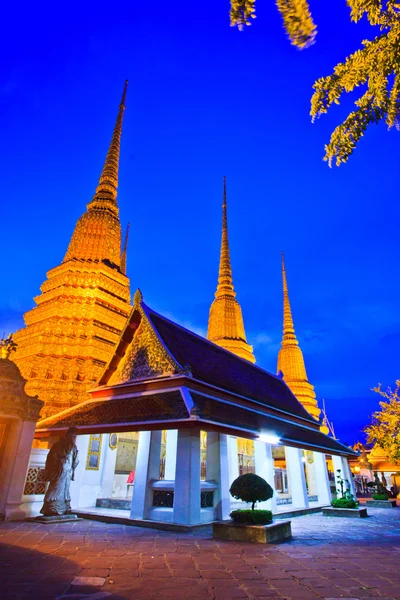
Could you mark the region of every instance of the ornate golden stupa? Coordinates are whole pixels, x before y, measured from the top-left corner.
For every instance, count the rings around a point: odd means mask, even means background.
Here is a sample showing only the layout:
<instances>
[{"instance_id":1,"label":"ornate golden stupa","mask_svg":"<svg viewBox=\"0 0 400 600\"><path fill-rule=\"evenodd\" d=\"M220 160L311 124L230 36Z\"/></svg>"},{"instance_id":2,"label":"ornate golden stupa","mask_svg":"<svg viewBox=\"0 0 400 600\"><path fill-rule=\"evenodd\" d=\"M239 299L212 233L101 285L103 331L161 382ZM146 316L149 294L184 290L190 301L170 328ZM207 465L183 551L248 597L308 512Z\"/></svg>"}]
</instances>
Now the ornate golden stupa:
<instances>
[{"instance_id":1,"label":"ornate golden stupa","mask_svg":"<svg viewBox=\"0 0 400 600\"><path fill-rule=\"evenodd\" d=\"M37 395L44 403L42 418L46 417L84 401L90 396L86 393L99 378L112 355L131 308L130 301L130 284L125 272L126 262L126 242L121 255L121 227L117 202L118 173L121 135L127 87L126 81L111 142L95 195L87 206L87 210L78 220L63 262L48 272L46 280L41 287L41 294L35 298L37 306L23 315L26 326L13 336L18 348L13 357L27 383L26 392L31 395Z\"/></svg>"},{"instance_id":2,"label":"ornate golden stupa","mask_svg":"<svg viewBox=\"0 0 400 600\"><path fill-rule=\"evenodd\" d=\"M303 355L296 337L294 327L290 303L289 299L284 257L282 252L283 303L284 304L283 317L283 335L281 347L278 354L277 372L283 374L283 379L296 397L311 415L318 421L321 411L318 405L313 385L309 383L307 376Z\"/></svg>"},{"instance_id":3,"label":"ornate golden stupa","mask_svg":"<svg viewBox=\"0 0 400 600\"><path fill-rule=\"evenodd\" d=\"M207 338L211 341L229 351L255 364L252 346L247 343L240 304L237 302L232 279L232 272L228 239L227 212L226 177L224 177L223 184L222 227L222 234L219 271L218 283L215 298L210 308Z\"/></svg>"}]
</instances>

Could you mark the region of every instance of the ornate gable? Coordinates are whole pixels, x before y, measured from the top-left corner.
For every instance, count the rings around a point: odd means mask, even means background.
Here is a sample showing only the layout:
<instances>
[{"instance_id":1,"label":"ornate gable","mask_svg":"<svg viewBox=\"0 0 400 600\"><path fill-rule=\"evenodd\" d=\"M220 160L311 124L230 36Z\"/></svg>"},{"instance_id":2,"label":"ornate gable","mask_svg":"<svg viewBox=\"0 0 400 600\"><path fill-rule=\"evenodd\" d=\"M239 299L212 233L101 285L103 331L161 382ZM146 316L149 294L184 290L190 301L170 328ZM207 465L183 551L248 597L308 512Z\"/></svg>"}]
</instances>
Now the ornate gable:
<instances>
[{"instance_id":1,"label":"ornate gable","mask_svg":"<svg viewBox=\"0 0 400 600\"><path fill-rule=\"evenodd\" d=\"M109 386L116 385L127 381L144 379L153 377L171 375L185 372L184 368L178 363L163 344L147 315L142 300L142 293L138 289L134 297L134 305L131 317L125 330L122 334L114 356L110 362L100 383ZM131 339L128 343L129 336Z\"/></svg>"}]
</instances>

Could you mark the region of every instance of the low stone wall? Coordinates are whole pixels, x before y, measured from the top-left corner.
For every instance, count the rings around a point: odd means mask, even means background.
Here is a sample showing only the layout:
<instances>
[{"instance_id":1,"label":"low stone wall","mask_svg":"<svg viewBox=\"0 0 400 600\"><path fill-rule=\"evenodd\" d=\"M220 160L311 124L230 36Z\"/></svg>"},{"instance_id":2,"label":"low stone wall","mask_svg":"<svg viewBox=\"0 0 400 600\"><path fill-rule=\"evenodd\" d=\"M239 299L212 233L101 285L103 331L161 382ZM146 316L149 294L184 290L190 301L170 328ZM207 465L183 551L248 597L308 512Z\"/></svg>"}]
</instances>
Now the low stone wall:
<instances>
[{"instance_id":1,"label":"low stone wall","mask_svg":"<svg viewBox=\"0 0 400 600\"><path fill-rule=\"evenodd\" d=\"M357 508L353 509L347 508L343 508L327 507L322 509L323 516L336 517L364 518L368 517L367 508Z\"/></svg>"},{"instance_id":2,"label":"low stone wall","mask_svg":"<svg viewBox=\"0 0 400 600\"><path fill-rule=\"evenodd\" d=\"M237 541L241 541L257 543L276 543L281 542L292 537L291 526L291 521L281 521L273 523L269 525L252 525L236 524L230 521L217 521L212 524L213 528L213 537L219 539Z\"/></svg>"},{"instance_id":3,"label":"low stone wall","mask_svg":"<svg viewBox=\"0 0 400 600\"><path fill-rule=\"evenodd\" d=\"M380 508L393 508L397 506L396 501L395 499L385 500L377 500L369 499L366 501L366 505L371 507Z\"/></svg>"}]
</instances>

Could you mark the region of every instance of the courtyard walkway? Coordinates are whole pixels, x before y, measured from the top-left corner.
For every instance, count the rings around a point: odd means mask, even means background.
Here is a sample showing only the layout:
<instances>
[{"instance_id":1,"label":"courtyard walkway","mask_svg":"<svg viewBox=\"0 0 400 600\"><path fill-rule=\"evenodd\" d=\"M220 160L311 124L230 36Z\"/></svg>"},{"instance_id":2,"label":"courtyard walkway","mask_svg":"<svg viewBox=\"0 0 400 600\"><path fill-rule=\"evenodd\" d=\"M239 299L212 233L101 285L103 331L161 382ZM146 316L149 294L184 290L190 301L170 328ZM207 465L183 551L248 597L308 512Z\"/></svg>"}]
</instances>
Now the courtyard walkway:
<instances>
[{"instance_id":1,"label":"courtyard walkway","mask_svg":"<svg viewBox=\"0 0 400 600\"><path fill-rule=\"evenodd\" d=\"M178 534L85 520L72 524L49 525L29 523L0 523L0 599L5 600L56 600L77 600L82 597L91 600L174 600L277 599L327 599L360 598L400 599L400 508L394 509L369 509L371 517L365 520L326 518L319 514L292 518L293 540L279 545L262 545L213 541L209 531L193 534Z\"/></svg>"}]
</instances>

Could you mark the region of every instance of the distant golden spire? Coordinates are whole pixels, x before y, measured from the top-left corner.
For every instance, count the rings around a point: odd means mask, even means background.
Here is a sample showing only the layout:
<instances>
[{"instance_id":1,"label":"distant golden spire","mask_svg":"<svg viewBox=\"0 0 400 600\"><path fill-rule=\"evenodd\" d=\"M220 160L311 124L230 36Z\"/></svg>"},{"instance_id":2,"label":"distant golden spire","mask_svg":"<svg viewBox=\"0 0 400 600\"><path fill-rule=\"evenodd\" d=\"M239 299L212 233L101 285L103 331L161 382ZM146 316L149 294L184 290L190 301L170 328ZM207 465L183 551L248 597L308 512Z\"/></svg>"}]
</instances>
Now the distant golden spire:
<instances>
[{"instance_id":1,"label":"distant golden spire","mask_svg":"<svg viewBox=\"0 0 400 600\"><path fill-rule=\"evenodd\" d=\"M234 290L228 238L227 209L226 178L224 176L223 181L222 226L222 232L218 283L215 298L210 308L207 338L214 343L251 362L254 363L255 359L252 348L247 342L245 333L241 308L239 304L235 298L236 294Z\"/></svg>"},{"instance_id":2,"label":"distant golden spire","mask_svg":"<svg viewBox=\"0 0 400 600\"><path fill-rule=\"evenodd\" d=\"M113 133L111 141L103 168L96 191L95 195L88 206L89 210L95 207L99 201L108 203L107 208L112 210L116 203L118 183L118 174L121 136L123 119L125 108L128 81L126 80Z\"/></svg>"},{"instance_id":3,"label":"distant golden spire","mask_svg":"<svg viewBox=\"0 0 400 600\"><path fill-rule=\"evenodd\" d=\"M121 255L121 263L120 268L122 273L126 274L127 253L128 242L129 236L130 223L128 222L125 235L124 246Z\"/></svg>"},{"instance_id":4,"label":"distant golden spire","mask_svg":"<svg viewBox=\"0 0 400 600\"><path fill-rule=\"evenodd\" d=\"M303 355L296 337L289 298L286 272L283 251L282 254L282 271L283 293L283 334L281 348L278 354L278 358L277 373L283 373L283 379L297 398L314 418L319 419L320 412L313 387L308 381Z\"/></svg>"},{"instance_id":5,"label":"distant golden spire","mask_svg":"<svg viewBox=\"0 0 400 600\"><path fill-rule=\"evenodd\" d=\"M119 219L117 202L118 174L121 136L127 89L127 80L124 86L122 98L119 107L118 114L111 141L96 191L94 196L87 206L87 210L78 220L63 262L71 260L87 260L106 263L113 268L120 270L121 266L121 227Z\"/></svg>"},{"instance_id":6,"label":"distant golden spire","mask_svg":"<svg viewBox=\"0 0 400 600\"><path fill-rule=\"evenodd\" d=\"M223 193L222 216L222 233L220 255L220 259L218 283L217 289L215 295L216 298L226 295L230 296L234 298L236 295L233 284L231 263L230 256L228 237L227 212L226 176L223 177Z\"/></svg>"}]
</instances>

